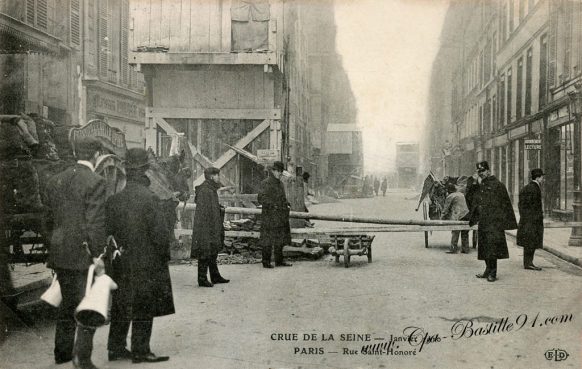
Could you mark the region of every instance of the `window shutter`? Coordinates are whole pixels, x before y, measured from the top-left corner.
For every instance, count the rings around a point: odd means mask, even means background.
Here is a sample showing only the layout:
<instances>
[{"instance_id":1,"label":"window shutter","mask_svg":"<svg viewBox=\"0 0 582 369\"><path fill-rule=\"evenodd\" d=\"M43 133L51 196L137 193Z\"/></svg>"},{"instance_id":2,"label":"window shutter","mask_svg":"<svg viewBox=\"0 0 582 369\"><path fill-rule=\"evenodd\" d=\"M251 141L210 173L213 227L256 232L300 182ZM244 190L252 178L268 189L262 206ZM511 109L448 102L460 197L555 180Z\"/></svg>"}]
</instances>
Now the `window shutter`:
<instances>
[{"instance_id":1,"label":"window shutter","mask_svg":"<svg viewBox=\"0 0 582 369\"><path fill-rule=\"evenodd\" d=\"M129 0L123 0L121 6L121 48L120 52L121 56L120 58L121 66L121 84L127 85L129 81L129 75L128 52L128 32L129 10Z\"/></svg>"},{"instance_id":2,"label":"window shutter","mask_svg":"<svg viewBox=\"0 0 582 369\"><path fill-rule=\"evenodd\" d=\"M37 27L38 27L45 30L47 29L47 0L37 0L37 10L36 8L37 14Z\"/></svg>"},{"instance_id":3,"label":"window shutter","mask_svg":"<svg viewBox=\"0 0 582 369\"><path fill-rule=\"evenodd\" d=\"M72 45L80 46L80 40L81 36L80 31L80 0L71 0L70 5L70 41Z\"/></svg>"},{"instance_id":4,"label":"window shutter","mask_svg":"<svg viewBox=\"0 0 582 369\"><path fill-rule=\"evenodd\" d=\"M108 55L109 51L108 32L108 7L107 0L100 0L99 3L98 25L99 45L99 77L106 79L108 75Z\"/></svg>"},{"instance_id":5,"label":"window shutter","mask_svg":"<svg viewBox=\"0 0 582 369\"><path fill-rule=\"evenodd\" d=\"M35 0L27 0L26 9L26 20L28 24L34 25L35 23Z\"/></svg>"}]
</instances>

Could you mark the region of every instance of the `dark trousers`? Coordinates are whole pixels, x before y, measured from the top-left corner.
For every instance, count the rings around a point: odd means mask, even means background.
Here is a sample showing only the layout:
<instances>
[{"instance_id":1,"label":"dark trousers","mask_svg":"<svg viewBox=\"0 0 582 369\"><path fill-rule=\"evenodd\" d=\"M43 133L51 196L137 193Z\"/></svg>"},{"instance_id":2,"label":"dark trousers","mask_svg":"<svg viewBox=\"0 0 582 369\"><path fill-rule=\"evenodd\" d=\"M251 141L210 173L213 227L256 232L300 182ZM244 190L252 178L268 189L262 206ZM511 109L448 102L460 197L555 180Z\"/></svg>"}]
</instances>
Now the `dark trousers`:
<instances>
[{"instance_id":1,"label":"dark trousers","mask_svg":"<svg viewBox=\"0 0 582 369\"><path fill-rule=\"evenodd\" d=\"M485 260L486 268L484 274L484 275L489 276L496 277L497 269L497 259L487 259Z\"/></svg>"},{"instance_id":2,"label":"dark trousers","mask_svg":"<svg viewBox=\"0 0 582 369\"><path fill-rule=\"evenodd\" d=\"M533 264L533 260L535 252L536 249L531 248L524 248L523 263L524 267L532 266Z\"/></svg>"},{"instance_id":3,"label":"dark trousers","mask_svg":"<svg viewBox=\"0 0 582 369\"><path fill-rule=\"evenodd\" d=\"M79 304L84 296L87 276L87 270L83 271L76 270L56 269L56 274L61 288L62 300L58 310L55 337L55 344L54 355L56 361L65 361L70 359L75 355L81 363L91 361L92 346L92 342L95 331L95 328L89 327L77 326L74 316L75 309Z\"/></svg>"},{"instance_id":4,"label":"dark trousers","mask_svg":"<svg viewBox=\"0 0 582 369\"><path fill-rule=\"evenodd\" d=\"M273 245L269 243L263 243L262 248L262 264L270 264L271 260L272 249L274 248L274 254L275 264L279 264L283 263L283 245L279 243L276 243Z\"/></svg>"},{"instance_id":5,"label":"dark trousers","mask_svg":"<svg viewBox=\"0 0 582 369\"><path fill-rule=\"evenodd\" d=\"M207 280L207 275L209 271L211 282L221 278L221 276L217 264L217 255L211 255L213 256L199 258L198 263L198 280L199 282Z\"/></svg>"},{"instance_id":6,"label":"dark trousers","mask_svg":"<svg viewBox=\"0 0 582 369\"><path fill-rule=\"evenodd\" d=\"M476 248L478 244L478 232L479 231L476 230L472 231L472 242L473 248Z\"/></svg>"},{"instance_id":7,"label":"dark trousers","mask_svg":"<svg viewBox=\"0 0 582 369\"><path fill-rule=\"evenodd\" d=\"M453 230L455 231L451 231L452 236L451 237L451 251L456 252L458 248L458 245L459 233L461 237L462 251L464 252L468 252L469 250L469 231L458 231Z\"/></svg>"},{"instance_id":8,"label":"dark trousers","mask_svg":"<svg viewBox=\"0 0 582 369\"><path fill-rule=\"evenodd\" d=\"M123 351L126 347L126 342L130 324L132 329L131 342L131 352L134 354L146 354L150 352L150 340L152 332L153 322L153 317L141 317L137 319L130 320L124 319L118 319L116 312L113 308L112 311L112 317L108 340L108 350L113 351Z\"/></svg>"}]
</instances>

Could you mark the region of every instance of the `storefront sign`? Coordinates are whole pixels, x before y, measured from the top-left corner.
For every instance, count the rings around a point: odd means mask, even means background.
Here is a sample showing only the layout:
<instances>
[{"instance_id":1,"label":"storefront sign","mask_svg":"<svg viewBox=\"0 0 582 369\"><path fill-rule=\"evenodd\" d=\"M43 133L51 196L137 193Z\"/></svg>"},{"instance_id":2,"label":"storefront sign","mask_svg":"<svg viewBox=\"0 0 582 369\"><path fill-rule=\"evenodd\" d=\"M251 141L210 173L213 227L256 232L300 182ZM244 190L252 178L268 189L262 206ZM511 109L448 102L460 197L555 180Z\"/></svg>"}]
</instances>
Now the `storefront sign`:
<instances>
[{"instance_id":1,"label":"storefront sign","mask_svg":"<svg viewBox=\"0 0 582 369\"><path fill-rule=\"evenodd\" d=\"M88 91L87 96L88 96L87 107L89 112L106 115L110 115L138 121L143 121L145 118L145 107L137 101L125 98L118 97L103 93L94 91Z\"/></svg>"},{"instance_id":2,"label":"storefront sign","mask_svg":"<svg viewBox=\"0 0 582 369\"><path fill-rule=\"evenodd\" d=\"M509 131L509 138L513 140L514 139L518 138L527 134L527 127L528 126L524 125L516 128Z\"/></svg>"},{"instance_id":3,"label":"storefront sign","mask_svg":"<svg viewBox=\"0 0 582 369\"><path fill-rule=\"evenodd\" d=\"M276 162L274 161L280 160L279 150L273 149L258 149L257 152L257 156L260 162Z\"/></svg>"},{"instance_id":4,"label":"storefront sign","mask_svg":"<svg viewBox=\"0 0 582 369\"><path fill-rule=\"evenodd\" d=\"M525 143L525 150L541 150L542 148L541 139L532 139L528 140L525 140L524 145Z\"/></svg>"}]
</instances>

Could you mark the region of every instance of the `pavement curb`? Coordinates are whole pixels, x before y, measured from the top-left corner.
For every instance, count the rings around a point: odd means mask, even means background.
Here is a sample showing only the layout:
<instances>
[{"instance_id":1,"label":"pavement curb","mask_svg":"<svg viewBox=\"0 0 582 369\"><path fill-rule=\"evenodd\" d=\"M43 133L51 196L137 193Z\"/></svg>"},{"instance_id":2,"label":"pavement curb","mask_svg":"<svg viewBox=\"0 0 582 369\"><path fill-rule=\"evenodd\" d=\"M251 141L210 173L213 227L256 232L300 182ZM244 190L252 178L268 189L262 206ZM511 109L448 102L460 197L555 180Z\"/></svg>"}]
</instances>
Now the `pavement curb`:
<instances>
[{"instance_id":1,"label":"pavement curb","mask_svg":"<svg viewBox=\"0 0 582 369\"><path fill-rule=\"evenodd\" d=\"M543 249L544 250L558 257L563 260L578 266L582 268L582 260L579 258L574 257L563 252L553 247L544 244ZM505 231L506 235L510 237L515 242L517 236L513 234L509 231Z\"/></svg>"}]
</instances>

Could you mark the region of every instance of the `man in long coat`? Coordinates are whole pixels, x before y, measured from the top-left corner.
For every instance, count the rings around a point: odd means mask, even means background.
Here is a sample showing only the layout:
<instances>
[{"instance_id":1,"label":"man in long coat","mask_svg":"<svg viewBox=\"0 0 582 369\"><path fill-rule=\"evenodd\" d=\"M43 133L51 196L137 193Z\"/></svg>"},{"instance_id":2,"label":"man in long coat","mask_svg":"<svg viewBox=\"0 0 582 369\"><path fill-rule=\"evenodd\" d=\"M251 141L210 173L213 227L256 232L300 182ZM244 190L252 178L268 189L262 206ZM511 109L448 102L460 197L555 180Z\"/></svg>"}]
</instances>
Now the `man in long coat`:
<instances>
[{"instance_id":1,"label":"man in long coat","mask_svg":"<svg viewBox=\"0 0 582 369\"><path fill-rule=\"evenodd\" d=\"M224 241L224 208L220 205L217 192L222 186L219 181L219 169L212 167L204 169L205 181L200 185L196 187L195 196L196 209L194 213L192 247L193 253L198 259L198 283L200 287L213 287L213 284L222 283L227 283L230 281L221 276L217 265L217 257L219 252L223 249ZM208 271L210 272L210 282L207 277Z\"/></svg>"},{"instance_id":2,"label":"man in long coat","mask_svg":"<svg viewBox=\"0 0 582 369\"><path fill-rule=\"evenodd\" d=\"M162 211L159 200L148 187L150 183L145 174L148 164L146 150L133 148L128 150L126 166L127 184L124 190L110 197L106 204L107 230L115 239L121 255L114 251L113 268L113 277L119 287L113 294L111 324L108 341L109 361L131 358L134 363L167 361L169 356L157 356L151 352L149 344L152 332L153 318L175 313L168 262L170 258L169 239L166 224L160 220ZM125 348L130 322L132 326L131 353Z\"/></svg>"},{"instance_id":3,"label":"man in long coat","mask_svg":"<svg viewBox=\"0 0 582 369\"><path fill-rule=\"evenodd\" d=\"M264 268L274 268L270 262L272 249L274 248L275 266L291 266L291 264L284 262L282 249L284 245L289 245L291 242L289 219L290 205L286 198L284 189L280 178L284 170L284 166L282 162L276 161L269 169L269 175L262 183L261 189L258 195L258 201L262 206L261 227L260 240L262 247L262 263Z\"/></svg>"},{"instance_id":4,"label":"man in long coat","mask_svg":"<svg viewBox=\"0 0 582 369\"><path fill-rule=\"evenodd\" d=\"M538 271L542 269L534 265L533 261L535 250L543 247L543 236L544 232L542 200L541 186L544 181L544 174L542 170L538 168L531 171L531 175L532 181L520 191L518 205L520 217L517 234L517 245L524 247L523 264L525 269Z\"/></svg>"},{"instance_id":5,"label":"man in long coat","mask_svg":"<svg viewBox=\"0 0 582 369\"><path fill-rule=\"evenodd\" d=\"M103 274L104 264L99 257L106 243L105 222L106 180L94 172L96 161L102 150L101 144L94 138L82 138L75 145L75 155L78 160L76 164L54 176L48 181L46 189L46 203L48 210L45 220L50 242L48 267L54 269L61 289L62 301L59 307L56 324L54 358L58 365L72 360L75 368L91 369L95 368L91 360L92 344L95 328L77 325L74 318L75 310L84 296L88 270L91 264L95 264L95 274Z\"/></svg>"},{"instance_id":6,"label":"man in long coat","mask_svg":"<svg viewBox=\"0 0 582 369\"><path fill-rule=\"evenodd\" d=\"M478 223L479 227L478 238L478 260L485 260L486 266L484 273L475 275L479 278L486 278L490 282L496 281L497 277L497 260L509 258L508 249L504 230L516 229L517 225L511 202L506 188L495 176L491 175L488 162L484 161L477 163L477 171L482 180L476 200L474 211L471 213L470 226Z\"/></svg>"}]
</instances>

